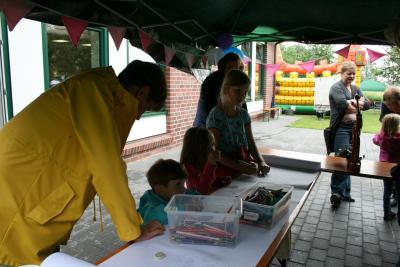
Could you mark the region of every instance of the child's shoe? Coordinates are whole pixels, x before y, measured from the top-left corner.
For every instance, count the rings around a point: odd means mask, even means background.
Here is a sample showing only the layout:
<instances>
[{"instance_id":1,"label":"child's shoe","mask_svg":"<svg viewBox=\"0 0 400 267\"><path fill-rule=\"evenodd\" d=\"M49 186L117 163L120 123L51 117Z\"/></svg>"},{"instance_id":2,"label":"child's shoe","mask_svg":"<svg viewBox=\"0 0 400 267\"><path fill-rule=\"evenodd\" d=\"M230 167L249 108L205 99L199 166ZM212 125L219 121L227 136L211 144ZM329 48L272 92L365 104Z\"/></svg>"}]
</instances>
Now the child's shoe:
<instances>
[{"instance_id":1,"label":"child's shoe","mask_svg":"<svg viewBox=\"0 0 400 267\"><path fill-rule=\"evenodd\" d=\"M384 219L385 221L389 221L395 219L396 217L396 213L395 213L391 211L390 211L384 215Z\"/></svg>"}]
</instances>

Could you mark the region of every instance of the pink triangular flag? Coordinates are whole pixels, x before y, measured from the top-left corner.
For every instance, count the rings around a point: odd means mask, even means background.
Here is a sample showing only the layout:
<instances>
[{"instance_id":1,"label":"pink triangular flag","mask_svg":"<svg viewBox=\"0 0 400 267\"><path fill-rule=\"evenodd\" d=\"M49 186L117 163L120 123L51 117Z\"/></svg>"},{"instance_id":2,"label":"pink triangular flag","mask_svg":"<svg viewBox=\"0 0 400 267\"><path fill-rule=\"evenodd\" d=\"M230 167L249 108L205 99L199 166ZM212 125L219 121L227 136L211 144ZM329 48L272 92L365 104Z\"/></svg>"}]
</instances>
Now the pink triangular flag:
<instances>
[{"instance_id":1,"label":"pink triangular flag","mask_svg":"<svg viewBox=\"0 0 400 267\"><path fill-rule=\"evenodd\" d=\"M165 45L164 44L165 65L167 65L168 66L175 55L175 50Z\"/></svg>"},{"instance_id":2,"label":"pink triangular flag","mask_svg":"<svg viewBox=\"0 0 400 267\"><path fill-rule=\"evenodd\" d=\"M144 51L147 52L149 47L152 42L152 37L146 33L140 30L139 31L139 35L142 45Z\"/></svg>"},{"instance_id":3,"label":"pink triangular flag","mask_svg":"<svg viewBox=\"0 0 400 267\"><path fill-rule=\"evenodd\" d=\"M126 32L126 28L124 27L114 27L110 26L109 25L108 30L112 38L117 49L118 51L119 49Z\"/></svg>"},{"instance_id":4,"label":"pink triangular flag","mask_svg":"<svg viewBox=\"0 0 400 267\"><path fill-rule=\"evenodd\" d=\"M313 69L315 65L315 60L311 60L303 63L301 63L298 65L309 73L312 72Z\"/></svg>"},{"instance_id":5,"label":"pink triangular flag","mask_svg":"<svg viewBox=\"0 0 400 267\"><path fill-rule=\"evenodd\" d=\"M74 47L76 47L79 42L81 35L86 28L88 23L82 20L72 18L64 16L61 16L63 23L66 28L69 35L69 37Z\"/></svg>"},{"instance_id":6,"label":"pink triangular flag","mask_svg":"<svg viewBox=\"0 0 400 267\"><path fill-rule=\"evenodd\" d=\"M185 53L185 55L189 68L191 68L194 62L195 56L191 54L187 53Z\"/></svg>"},{"instance_id":7,"label":"pink triangular flag","mask_svg":"<svg viewBox=\"0 0 400 267\"><path fill-rule=\"evenodd\" d=\"M335 51L335 53L340 55L344 58L347 58L350 50L351 45L347 45L347 46L339 50Z\"/></svg>"},{"instance_id":8,"label":"pink triangular flag","mask_svg":"<svg viewBox=\"0 0 400 267\"><path fill-rule=\"evenodd\" d=\"M386 54L381 53L370 49L368 48L366 48L367 52L368 52L369 58L371 63L382 57L386 55Z\"/></svg>"},{"instance_id":9,"label":"pink triangular flag","mask_svg":"<svg viewBox=\"0 0 400 267\"><path fill-rule=\"evenodd\" d=\"M268 73L272 76L274 76L277 70L280 68L281 64L266 64L266 69Z\"/></svg>"},{"instance_id":10,"label":"pink triangular flag","mask_svg":"<svg viewBox=\"0 0 400 267\"><path fill-rule=\"evenodd\" d=\"M18 0L2 0L0 4L1 8L3 12L6 17L7 23L10 31L12 31L20 20L26 15L29 13L29 12L33 7L34 6L29 4L24 1Z\"/></svg>"}]
</instances>

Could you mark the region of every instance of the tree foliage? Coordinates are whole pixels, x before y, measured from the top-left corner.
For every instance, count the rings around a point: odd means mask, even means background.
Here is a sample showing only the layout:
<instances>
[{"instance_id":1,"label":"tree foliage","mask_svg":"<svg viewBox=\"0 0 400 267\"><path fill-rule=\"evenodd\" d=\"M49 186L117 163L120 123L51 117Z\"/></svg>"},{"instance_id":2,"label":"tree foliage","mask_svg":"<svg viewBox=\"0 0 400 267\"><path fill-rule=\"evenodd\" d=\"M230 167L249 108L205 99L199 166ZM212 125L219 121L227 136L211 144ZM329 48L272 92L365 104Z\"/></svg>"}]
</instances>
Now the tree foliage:
<instances>
[{"instance_id":1,"label":"tree foliage","mask_svg":"<svg viewBox=\"0 0 400 267\"><path fill-rule=\"evenodd\" d=\"M383 77L387 83L395 85L400 85L400 50L398 47L394 46L394 47L389 48L387 52L388 54L384 61L384 66L378 69L374 70L377 77L378 76Z\"/></svg>"},{"instance_id":2,"label":"tree foliage","mask_svg":"<svg viewBox=\"0 0 400 267\"><path fill-rule=\"evenodd\" d=\"M282 45L280 46L282 54L283 60L287 63L293 64L297 61L301 61L303 62L316 59L316 64L319 64L321 60L326 60L330 63L334 60L333 51L333 45L327 45L317 44L307 45L297 44L292 46Z\"/></svg>"}]
</instances>

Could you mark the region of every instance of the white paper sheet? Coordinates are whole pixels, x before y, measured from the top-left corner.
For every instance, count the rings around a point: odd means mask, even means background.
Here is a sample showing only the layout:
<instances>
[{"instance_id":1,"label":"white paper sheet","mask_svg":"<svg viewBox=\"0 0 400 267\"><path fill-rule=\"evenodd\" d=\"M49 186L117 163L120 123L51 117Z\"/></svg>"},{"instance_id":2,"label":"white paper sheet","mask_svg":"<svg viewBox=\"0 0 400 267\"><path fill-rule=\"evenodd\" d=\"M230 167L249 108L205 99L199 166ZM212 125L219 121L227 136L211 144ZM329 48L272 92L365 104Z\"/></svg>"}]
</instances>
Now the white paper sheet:
<instances>
[{"instance_id":1,"label":"white paper sheet","mask_svg":"<svg viewBox=\"0 0 400 267\"><path fill-rule=\"evenodd\" d=\"M41 267L95 267L96 265L91 264L63 253L57 252L59 253L54 253L49 256L44 260L40 266Z\"/></svg>"}]
</instances>

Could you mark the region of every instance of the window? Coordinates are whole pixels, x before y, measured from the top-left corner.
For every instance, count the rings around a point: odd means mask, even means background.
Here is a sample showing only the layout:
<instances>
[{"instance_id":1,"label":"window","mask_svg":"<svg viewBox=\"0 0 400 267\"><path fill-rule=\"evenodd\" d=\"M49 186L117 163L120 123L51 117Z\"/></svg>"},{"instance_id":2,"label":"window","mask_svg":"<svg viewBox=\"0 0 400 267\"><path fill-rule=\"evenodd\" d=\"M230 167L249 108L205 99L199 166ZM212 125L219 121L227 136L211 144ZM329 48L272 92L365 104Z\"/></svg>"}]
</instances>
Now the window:
<instances>
[{"instance_id":1,"label":"window","mask_svg":"<svg viewBox=\"0 0 400 267\"><path fill-rule=\"evenodd\" d=\"M98 30L92 30L88 29L83 32L80 40L76 48L72 46L66 28L62 26L58 26L47 24L46 26L47 40L48 72L48 87L51 87L69 77L80 71L88 69L102 66L101 53L101 38L102 32Z\"/></svg>"}]
</instances>

